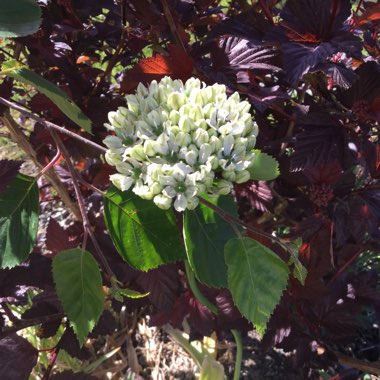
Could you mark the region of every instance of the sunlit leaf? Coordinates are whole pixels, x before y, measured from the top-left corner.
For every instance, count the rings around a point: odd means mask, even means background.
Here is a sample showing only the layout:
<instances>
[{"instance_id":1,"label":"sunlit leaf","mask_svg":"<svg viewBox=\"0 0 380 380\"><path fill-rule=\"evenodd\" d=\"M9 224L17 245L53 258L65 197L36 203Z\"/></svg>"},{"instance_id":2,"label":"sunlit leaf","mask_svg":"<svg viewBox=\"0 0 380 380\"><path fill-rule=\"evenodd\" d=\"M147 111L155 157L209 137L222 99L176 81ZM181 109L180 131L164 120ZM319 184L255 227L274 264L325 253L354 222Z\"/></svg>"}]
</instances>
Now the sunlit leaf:
<instances>
[{"instance_id":1,"label":"sunlit leaf","mask_svg":"<svg viewBox=\"0 0 380 380\"><path fill-rule=\"evenodd\" d=\"M0 0L0 38L15 37L26 36L35 33L39 28L41 21L41 10L35 0Z\"/></svg>"},{"instance_id":2,"label":"sunlit leaf","mask_svg":"<svg viewBox=\"0 0 380 380\"><path fill-rule=\"evenodd\" d=\"M160 210L152 201L144 200L130 191L123 192L112 186L105 195L104 215L109 234L118 251L125 261L135 268L144 271L158 267L160 265L180 260L185 258L184 248L180 241L180 237L174 214L172 210Z\"/></svg>"},{"instance_id":3,"label":"sunlit leaf","mask_svg":"<svg viewBox=\"0 0 380 380\"><path fill-rule=\"evenodd\" d=\"M231 239L225 246L225 257L228 270L228 284L235 304L239 310L248 320L252 322L258 332L261 336L264 334L268 321L276 306L279 303L281 296L287 285L289 271L288 267L273 251L254 240L248 237Z\"/></svg>"},{"instance_id":4,"label":"sunlit leaf","mask_svg":"<svg viewBox=\"0 0 380 380\"><path fill-rule=\"evenodd\" d=\"M87 336L92 330L97 322L103 310L104 296L102 286L102 280L99 268L97 263L91 254L78 248L60 252L53 260L53 275L57 293L60 300L81 346L83 345Z\"/></svg>"},{"instance_id":5,"label":"sunlit leaf","mask_svg":"<svg viewBox=\"0 0 380 380\"><path fill-rule=\"evenodd\" d=\"M34 179L23 175L18 175L8 186L5 191L0 193L0 264L2 268L10 268L15 266L26 260L33 247L37 237L38 223L39 198L37 185Z\"/></svg>"},{"instance_id":6,"label":"sunlit leaf","mask_svg":"<svg viewBox=\"0 0 380 380\"><path fill-rule=\"evenodd\" d=\"M6 61L2 66L2 70L0 73L12 77L25 84L31 85L47 97L70 119L90 134L92 128L90 120L72 100L68 97L69 96L53 83L45 79L41 76L14 60Z\"/></svg>"}]
</instances>

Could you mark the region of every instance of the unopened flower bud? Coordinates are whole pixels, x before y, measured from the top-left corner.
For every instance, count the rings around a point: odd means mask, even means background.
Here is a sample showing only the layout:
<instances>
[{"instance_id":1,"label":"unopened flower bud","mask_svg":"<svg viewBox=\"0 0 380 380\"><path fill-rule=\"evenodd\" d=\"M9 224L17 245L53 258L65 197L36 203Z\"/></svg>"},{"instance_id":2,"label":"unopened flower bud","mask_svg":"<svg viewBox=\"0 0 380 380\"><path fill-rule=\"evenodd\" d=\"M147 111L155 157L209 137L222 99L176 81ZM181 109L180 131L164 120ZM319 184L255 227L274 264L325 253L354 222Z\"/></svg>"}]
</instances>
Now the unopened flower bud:
<instances>
[{"instance_id":1,"label":"unopened flower bud","mask_svg":"<svg viewBox=\"0 0 380 380\"><path fill-rule=\"evenodd\" d=\"M217 186L216 190L218 193L222 195L226 195L230 193L232 188L232 183L226 180L219 180Z\"/></svg>"},{"instance_id":2,"label":"unopened flower bud","mask_svg":"<svg viewBox=\"0 0 380 380\"><path fill-rule=\"evenodd\" d=\"M122 191L126 191L131 187L133 183L133 179L130 177L118 173L110 176L110 179L113 184L119 189Z\"/></svg>"},{"instance_id":3,"label":"unopened flower bud","mask_svg":"<svg viewBox=\"0 0 380 380\"><path fill-rule=\"evenodd\" d=\"M205 143L201 145L199 151L199 162L202 164L206 163L212 152L212 149L210 145L206 143Z\"/></svg>"},{"instance_id":4,"label":"unopened flower bud","mask_svg":"<svg viewBox=\"0 0 380 380\"><path fill-rule=\"evenodd\" d=\"M110 149L118 149L122 147L122 141L119 137L110 135L111 136L107 136L103 141L104 144Z\"/></svg>"},{"instance_id":5,"label":"unopened flower bud","mask_svg":"<svg viewBox=\"0 0 380 380\"><path fill-rule=\"evenodd\" d=\"M127 95L126 98L128 105L128 109L134 113L138 113L139 109L139 103L137 98L135 95L129 94L131 95Z\"/></svg>"},{"instance_id":6,"label":"unopened flower bud","mask_svg":"<svg viewBox=\"0 0 380 380\"><path fill-rule=\"evenodd\" d=\"M208 142L209 140L209 136L207 132L205 130L201 129L197 129L193 132L192 137L192 139L194 143L198 146L198 148L203 144Z\"/></svg>"},{"instance_id":7,"label":"unopened flower bud","mask_svg":"<svg viewBox=\"0 0 380 380\"><path fill-rule=\"evenodd\" d=\"M223 178L231 182L235 182L236 178L236 173L232 170L224 170L222 173Z\"/></svg>"},{"instance_id":8,"label":"unopened flower bud","mask_svg":"<svg viewBox=\"0 0 380 380\"><path fill-rule=\"evenodd\" d=\"M181 116L181 117L179 121L179 125L180 129L184 132L191 132L194 127L194 123L189 116L185 115Z\"/></svg>"},{"instance_id":9,"label":"unopened flower bud","mask_svg":"<svg viewBox=\"0 0 380 380\"><path fill-rule=\"evenodd\" d=\"M250 180L250 172L248 170L244 170L236 173L236 177L235 182L239 184L244 183Z\"/></svg>"},{"instance_id":10,"label":"unopened flower bud","mask_svg":"<svg viewBox=\"0 0 380 380\"><path fill-rule=\"evenodd\" d=\"M178 125L180 119L180 115L178 111L176 110L171 110L169 115L169 119L172 125Z\"/></svg>"},{"instance_id":11,"label":"unopened flower bud","mask_svg":"<svg viewBox=\"0 0 380 380\"><path fill-rule=\"evenodd\" d=\"M139 161L143 161L146 159L146 155L144 151L144 147L141 145L140 144L133 146L129 151L129 156Z\"/></svg>"},{"instance_id":12,"label":"unopened flower bud","mask_svg":"<svg viewBox=\"0 0 380 380\"><path fill-rule=\"evenodd\" d=\"M174 110L178 110L185 102L186 99L184 94L179 92L172 92L174 93L169 94L167 102L168 107L174 109Z\"/></svg>"},{"instance_id":13,"label":"unopened flower bud","mask_svg":"<svg viewBox=\"0 0 380 380\"><path fill-rule=\"evenodd\" d=\"M190 134L185 132L179 131L176 136L175 139L176 144L181 147L187 147L191 142L191 138Z\"/></svg>"},{"instance_id":14,"label":"unopened flower bud","mask_svg":"<svg viewBox=\"0 0 380 380\"><path fill-rule=\"evenodd\" d=\"M155 145L155 141L151 140L146 140L144 143L144 152L147 156L152 157L156 155Z\"/></svg>"}]
</instances>

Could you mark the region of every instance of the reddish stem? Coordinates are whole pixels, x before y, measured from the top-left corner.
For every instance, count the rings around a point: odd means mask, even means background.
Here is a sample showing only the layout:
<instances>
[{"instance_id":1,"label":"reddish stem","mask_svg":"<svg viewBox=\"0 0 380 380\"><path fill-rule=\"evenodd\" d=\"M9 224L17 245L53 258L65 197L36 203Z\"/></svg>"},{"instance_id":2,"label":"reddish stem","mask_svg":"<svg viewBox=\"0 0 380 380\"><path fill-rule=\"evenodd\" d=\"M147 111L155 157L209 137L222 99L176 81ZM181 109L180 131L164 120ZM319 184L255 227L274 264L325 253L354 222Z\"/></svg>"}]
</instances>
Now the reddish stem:
<instances>
[{"instance_id":1,"label":"reddish stem","mask_svg":"<svg viewBox=\"0 0 380 380\"><path fill-rule=\"evenodd\" d=\"M330 19L328 29L327 27L328 32L326 35L328 38L330 35L332 30L333 24L337 14L339 8L340 0L334 0L332 7L332 10Z\"/></svg>"},{"instance_id":2,"label":"reddish stem","mask_svg":"<svg viewBox=\"0 0 380 380\"><path fill-rule=\"evenodd\" d=\"M42 380L49 380L51 372L55 364L60 349L61 348L58 347L54 348L51 356L49 362L48 366L42 378Z\"/></svg>"},{"instance_id":3,"label":"reddish stem","mask_svg":"<svg viewBox=\"0 0 380 380\"><path fill-rule=\"evenodd\" d=\"M39 177L43 175L44 174L58 162L61 156L61 152L58 146L57 145L57 149L56 154L52 160L41 170L38 176Z\"/></svg>"},{"instance_id":4,"label":"reddish stem","mask_svg":"<svg viewBox=\"0 0 380 380\"><path fill-rule=\"evenodd\" d=\"M360 247L358 251L341 267L329 281L327 285L329 286L337 280L342 274L356 259L363 251L364 250L363 247Z\"/></svg>"},{"instance_id":5,"label":"reddish stem","mask_svg":"<svg viewBox=\"0 0 380 380\"><path fill-rule=\"evenodd\" d=\"M273 18L271 13L264 0L259 0L260 6L267 19L270 23L272 25L274 25Z\"/></svg>"}]
</instances>

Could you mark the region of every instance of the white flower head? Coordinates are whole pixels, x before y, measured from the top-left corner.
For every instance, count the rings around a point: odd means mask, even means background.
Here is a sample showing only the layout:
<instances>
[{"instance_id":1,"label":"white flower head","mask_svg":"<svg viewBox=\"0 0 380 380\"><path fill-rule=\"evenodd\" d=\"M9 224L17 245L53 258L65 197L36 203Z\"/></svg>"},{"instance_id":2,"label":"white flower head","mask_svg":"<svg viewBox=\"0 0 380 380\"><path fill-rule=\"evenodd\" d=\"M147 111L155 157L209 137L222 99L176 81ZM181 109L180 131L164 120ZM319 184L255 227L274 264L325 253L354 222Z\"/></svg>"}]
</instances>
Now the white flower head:
<instances>
[{"instance_id":1,"label":"white flower head","mask_svg":"<svg viewBox=\"0 0 380 380\"><path fill-rule=\"evenodd\" d=\"M159 82L153 81L147 86L139 84L135 94L126 95L126 106L109 113L106 128L115 134L106 137L104 142L108 149L106 159L109 164L115 166L118 173L111 176L111 181L122 191L131 190L141 198L151 200L160 208L166 210L173 206L179 212L196 208L203 193L215 196L231 193L233 182L244 183L250 179L249 167L254 159L253 150L258 132L258 128L250 113L250 103L241 100L237 91L228 98L225 85L216 84L209 86L194 77L184 82L166 77Z\"/></svg>"}]
</instances>

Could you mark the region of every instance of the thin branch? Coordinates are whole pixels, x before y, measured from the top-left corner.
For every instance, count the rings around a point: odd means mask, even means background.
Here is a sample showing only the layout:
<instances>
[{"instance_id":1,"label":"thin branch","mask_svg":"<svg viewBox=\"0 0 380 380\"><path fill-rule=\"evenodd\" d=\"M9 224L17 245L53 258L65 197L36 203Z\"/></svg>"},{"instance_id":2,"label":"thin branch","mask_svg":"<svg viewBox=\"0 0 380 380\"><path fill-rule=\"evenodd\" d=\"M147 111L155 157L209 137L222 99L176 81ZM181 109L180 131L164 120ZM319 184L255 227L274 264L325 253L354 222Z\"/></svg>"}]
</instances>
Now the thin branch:
<instances>
[{"instance_id":1,"label":"thin branch","mask_svg":"<svg viewBox=\"0 0 380 380\"><path fill-rule=\"evenodd\" d=\"M108 150L104 147L67 129L45 120L39 117L20 106L3 98L0 97L0 103L16 110L28 117L47 127L49 127L61 133L69 136L104 153Z\"/></svg>"},{"instance_id":2,"label":"thin branch","mask_svg":"<svg viewBox=\"0 0 380 380\"><path fill-rule=\"evenodd\" d=\"M73 184L77 199L79 208L82 216L83 222L83 227L85 231L87 231L88 235L90 238L100 261L105 271L109 275L110 279L116 277L113 272L108 263L97 241L93 232L85 207L85 203L83 197L81 193L79 184L78 175L74 166L71 161L70 156L65 146L55 131L49 128L49 130L55 142L60 149L65 160L69 171L71 175Z\"/></svg>"},{"instance_id":3,"label":"thin branch","mask_svg":"<svg viewBox=\"0 0 380 380\"><path fill-rule=\"evenodd\" d=\"M50 162L42 169L38 175L38 177L43 175L49 170L59 161L61 154L61 152L58 146L56 154Z\"/></svg>"},{"instance_id":4,"label":"thin branch","mask_svg":"<svg viewBox=\"0 0 380 380\"><path fill-rule=\"evenodd\" d=\"M125 40L126 32L127 28L124 26L121 34L120 39L113 55L109 61L108 62L106 69L100 75L92 91L92 94L95 94L103 81L106 78L111 74L113 69L119 61L120 57L125 45Z\"/></svg>"},{"instance_id":5,"label":"thin branch","mask_svg":"<svg viewBox=\"0 0 380 380\"><path fill-rule=\"evenodd\" d=\"M19 320L19 321L16 325L9 327L4 328L1 332L0 335L0 340L9 335L16 332L26 328L44 323L50 322L62 319L65 315L62 313L56 313L49 315L40 317L32 319Z\"/></svg>"},{"instance_id":6,"label":"thin branch","mask_svg":"<svg viewBox=\"0 0 380 380\"><path fill-rule=\"evenodd\" d=\"M86 187L94 192L98 193L99 194L104 197L106 193L103 191L99 189L93 185L84 180L81 176L78 175L78 181Z\"/></svg>"},{"instance_id":7,"label":"thin branch","mask_svg":"<svg viewBox=\"0 0 380 380\"><path fill-rule=\"evenodd\" d=\"M356 259L364 250L365 252L365 247L360 247L358 251L356 251L352 257L341 267L329 281L328 284L329 285L333 284L341 275Z\"/></svg>"},{"instance_id":8,"label":"thin branch","mask_svg":"<svg viewBox=\"0 0 380 380\"><path fill-rule=\"evenodd\" d=\"M199 196L199 201L215 211L218 215L228 223L232 225L234 224L238 224L242 226L247 229L247 231L251 232L266 238L276 243L277 244L288 253L293 254L292 250L287 244L277 237L276 237L265 232L255 228L242 221L238 218L228 213L219 207L209 202L205 199Z\"/></svg>"},{"instance_id":9,"label":"thin branch","mask_svg":"<svg viewBox=\"0 0 380 380\"><path fill-rule=\"evenodd\" d=\"M42 380L48 380L50 379L50 375L54 366L60 350L60 347L55 347L51 355L48 366L45 371L44 376L43 374Z\"/></svg>"},{"instance_id":10,"label":"thin branch","mask_svg":"<svg viewBox=\"0 0 380 380\"><path fill-rule=\"evenodd\" d=\"M271 25L274 25L273 18L273 17L270 12L264 0L259 0L260 6L264 14L268 21Z\"/></svg>"},{"instance_id":11,"label":"thin branch","mask_svg":"<svg viewBox=\"0 0 380 380\"><path fill-rule=\"evenodd\" d=\"M167 1L168 0L161 0L161 2L165 16L168 22L171 32L173 35L176 41L177 45L178 45L182 48L185 53L187 53L186 49L181 38L177 28L171 12L170 7Z\"/></svg>"}]
</instances>

